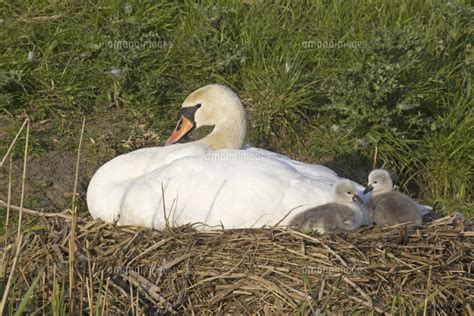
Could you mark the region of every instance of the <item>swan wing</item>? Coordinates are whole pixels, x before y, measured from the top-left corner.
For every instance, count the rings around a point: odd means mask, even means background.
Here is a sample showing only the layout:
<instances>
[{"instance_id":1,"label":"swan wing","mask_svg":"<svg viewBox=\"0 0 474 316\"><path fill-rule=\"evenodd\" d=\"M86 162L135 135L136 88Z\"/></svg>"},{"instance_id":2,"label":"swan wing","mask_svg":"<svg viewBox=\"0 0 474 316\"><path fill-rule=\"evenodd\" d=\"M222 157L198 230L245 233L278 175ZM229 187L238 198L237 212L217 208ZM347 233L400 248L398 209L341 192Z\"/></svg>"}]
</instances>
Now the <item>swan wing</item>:
<instances>
[{"instance_id":1,"label":"swan wing","mask_svg":"<svg viewBox=\"0 0 474 316\"><path fill-rule=\"evenodd\" d=\"M290 209L301 206L301 210L326 203L330 200L333 184L329 181L319 181L302 173L287 163L274 159L261 159L253 152L244 153L240 150L219 150L205 155L189 156L174 160L172 163L148 173L136 179L125 191L121 206L120 223L162 228L166 217L172 225L201 222L211 226L222 225L226 228L256 227L276 224Z\"/></svg>"},{"instance_id":2,"label":"swan wing","mask_svg":"<svg viewBox=\"0 0 474 316\"><path fill-rule=\"evenodd\" d=\"M321 183L325 183L330 184L332 187L336 181L344 179L344 178L338 176L334 171L327 167L322 165L316 164L312 164L299 161L295 160L283 155L277 153L262 149L249 146L245 146L245 151L247 152L254 153L257 157L269 159L281 162L286 164L294 168L300 174L313 179ZM365 187L356 182L352 181L359 195L363 201L366 206L370 198L370 194L361 194L365 189Z\"/></svg>"},{"instance_id":3,"label":"swan wing","mask_svg":"<svg viewBox=\"0 0 474 316\"><path fill-rule=\"evenodd\" d=\"M287 164L297 170L299 173L311 178L320 179L328 179L332 181L337 181L339 178L336 173L332 170L322 165L316 164L311 164L298 161L277 153L259 148L253 147L246 147L245 151L255 154L258 157L279 161L283 163Z\"/></svg>"}]
</instances>

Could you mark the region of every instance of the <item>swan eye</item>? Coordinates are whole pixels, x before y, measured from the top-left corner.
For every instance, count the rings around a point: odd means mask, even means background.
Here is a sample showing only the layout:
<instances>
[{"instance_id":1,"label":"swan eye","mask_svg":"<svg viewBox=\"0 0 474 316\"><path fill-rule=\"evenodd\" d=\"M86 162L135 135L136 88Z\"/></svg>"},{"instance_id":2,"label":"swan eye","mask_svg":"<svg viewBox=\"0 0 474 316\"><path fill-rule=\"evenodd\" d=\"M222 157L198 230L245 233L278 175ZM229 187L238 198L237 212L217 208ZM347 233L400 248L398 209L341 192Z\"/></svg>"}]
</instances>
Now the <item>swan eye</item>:
<instances>
[{"instance_id":1,"label":"swan eye","mask_svg":"<svg viewBox=\"0 0 474 316\"><path fill-rule=\"evenodd\" d=\"M196 104L195 108L196 106L196 110L197 109L201 108L202 104L201 103L197 103L199 104Z\"/></svg>"},{"instance_id":2,"label":"swan eye","mask_svg":"<svg viewBox=\"0 0 474 316\"><path fill-rule=\"evenodd\" d=\"M372 182L375 184L377 184L377 181Z\"/></svg>"},{"instance_id":3,"label":"swan eye","mask_svg":"<svg viewBox=\"0 0 474 316\"><path fill-rule=\"evenodd\" d=\"M180 130L182 126L183 123L183 119L180 119L178 122L178 124L176 128L178 130Z\"/></svg>"},{"instance_id":4,"label":"swan eye","mask_svg":"<svg viewBox=\"0 0 474 316\"><path fill-rule=\"evenodd\" d=\"M348 191L347 194L351 194L353 192Z\"/></svg>"}]
</instances>

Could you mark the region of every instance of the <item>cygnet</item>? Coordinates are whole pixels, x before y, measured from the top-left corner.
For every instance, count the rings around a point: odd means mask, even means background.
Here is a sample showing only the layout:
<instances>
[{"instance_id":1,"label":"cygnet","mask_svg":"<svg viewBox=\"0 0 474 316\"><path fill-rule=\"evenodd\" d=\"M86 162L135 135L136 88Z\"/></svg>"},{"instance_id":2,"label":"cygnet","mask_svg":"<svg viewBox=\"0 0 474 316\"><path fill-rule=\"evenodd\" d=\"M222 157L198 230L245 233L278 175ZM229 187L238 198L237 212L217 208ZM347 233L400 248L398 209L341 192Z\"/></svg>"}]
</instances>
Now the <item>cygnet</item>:
<instances>
[{"instance_id":1,"label":"cygnet","mask_svg":"<svg viewBox=\"0 0 474 316\"><path fill-rule=\"evenodd\" d=\"M321 233L330 232L348 232L357 230L360 226L368 224L368 211L363 205L362 199L358 196L354 184L349 180L341 180L335 183L333 194L333 202L310 209L296 215L290 222L290 226L296 227L303 230L311 229Z\"/></svg>"},{"instance_id":2,"label":"cygnet","mask_svg":"<svg viewBox=\"0 0 474 316\"><path fill-rule=\"evenodd\" d=\"M363 193L365 194L372 192L371 198L369 199L368 204L369 214L375 225L386 225L390 226L403 223L413 223L419 225L422 223L422 213L418 204L408 196L399 192L393 191L393 182L388 172L382 169L376 169L370 172L368 180L368 185L366 189Z\"/></svg>"}]
</instances>

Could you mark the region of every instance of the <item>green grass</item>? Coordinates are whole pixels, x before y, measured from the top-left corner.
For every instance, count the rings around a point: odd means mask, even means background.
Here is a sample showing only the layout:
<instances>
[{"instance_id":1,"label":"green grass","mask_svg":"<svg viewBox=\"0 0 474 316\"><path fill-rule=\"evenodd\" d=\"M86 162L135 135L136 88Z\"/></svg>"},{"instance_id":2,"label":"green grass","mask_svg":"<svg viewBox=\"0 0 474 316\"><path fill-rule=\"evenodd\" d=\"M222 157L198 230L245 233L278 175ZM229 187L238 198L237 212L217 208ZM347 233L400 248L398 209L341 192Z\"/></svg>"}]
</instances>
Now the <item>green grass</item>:
<instances>
[{"instance_id":1,"label":"green grass","mask_svg":"<svg viewBox=\"0 0 474 316\"><path fill-rule=\"evenodd\" d=\"M216 82L228 85L241 96L249 114L248 142L307 161L328 163L342 174L363 182L373 163L374 149L378 150L377 166L395 170L400 177L399 186L404 191L445 213L459 210L474 218L472 203L474 134L472 94L472 7L468 1L282 1L274 4L267 1L249 0L193 3L187 0L181 3L161 1L88 1L89 5L72 2L2 1L0 7L0 115L18 125L22 122L18 117L25 113L37 122L44 119L53 119L53 132L61 133L65 125L56 123L79 113L92 117L110 109L123 109L135 113L164 139L172 129L179 104L190 91L208 83ZM55 145L36 134L32 139L32 150L38 155ZM0 139L1 153L11 139ZM72 140L78 136L70 129Z\"/></svg>"}]
</instances>

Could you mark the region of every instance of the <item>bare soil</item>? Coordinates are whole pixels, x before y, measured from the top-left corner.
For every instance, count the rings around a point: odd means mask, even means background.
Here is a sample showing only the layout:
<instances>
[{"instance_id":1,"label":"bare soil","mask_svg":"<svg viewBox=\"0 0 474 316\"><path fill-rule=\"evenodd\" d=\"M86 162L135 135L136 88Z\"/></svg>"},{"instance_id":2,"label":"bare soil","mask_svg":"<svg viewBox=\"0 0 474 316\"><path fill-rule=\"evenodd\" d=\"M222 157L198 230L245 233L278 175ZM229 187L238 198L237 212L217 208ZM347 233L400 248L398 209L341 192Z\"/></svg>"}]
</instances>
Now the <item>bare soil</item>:
<instances>
[{"instance_id":1,"label":"bare soil","mask_svg":"<svg viewBox=\"0 0 474 316\"><path fill-rule=\"evenodd\" d=\"M65 117L31 123L30 133L29 159L27 165L25 193L25 207L36 209L55 210L59 211L69 208L72 200L78 145L82 120L82 116L78 114L73 117ZM86 116L86 128L84 136L80 162L80 171L78 181L79 204L81 209L85 210L85 196L89 180L100 165L118 155L143 147L160 145L160 138L142 119L133 113L119 108L106 108L101 111ZM21 138L15 148L13 156L12 173L12 204L19 204L20 198L23 163L23 147L24 143ZM0 140L3 146L0 154L2 158L9 144L15 135L18 128L18 122L22 122L22 118L14 119L0 116ZM7 201L9 164L7 162L0 171L0 199Z\"/></svg>"}]
</instances>

